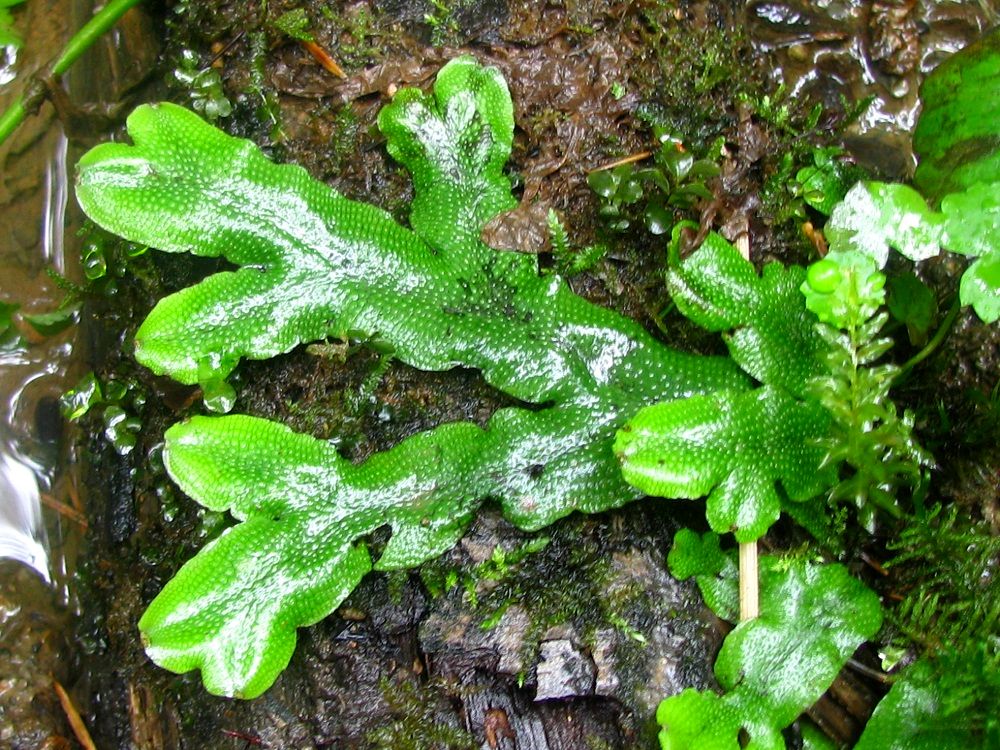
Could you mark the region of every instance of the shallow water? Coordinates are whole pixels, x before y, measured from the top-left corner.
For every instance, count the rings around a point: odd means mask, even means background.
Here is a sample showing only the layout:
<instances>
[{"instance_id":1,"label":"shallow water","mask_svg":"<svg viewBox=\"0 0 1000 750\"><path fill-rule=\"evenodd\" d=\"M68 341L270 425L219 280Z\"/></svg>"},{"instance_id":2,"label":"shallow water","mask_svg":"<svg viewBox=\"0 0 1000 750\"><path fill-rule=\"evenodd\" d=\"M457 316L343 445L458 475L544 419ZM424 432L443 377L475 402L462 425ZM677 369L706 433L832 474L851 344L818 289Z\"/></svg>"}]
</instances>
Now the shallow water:
<instances>
[{"instance_id":1,"label":"shallow water","mask_svg":"<svg viewBox=\"0 0 1000 750\"><path fill-rule=\"evenodd\" d=\"M81 609L74 583L76 564L86 531L85 497L79 492L80 446L59 411L59 398L87 372L84 334L76 324L52 336L39 335L18 315L53 312L66 295L53 274L78 284L82 280L77 233L83 220L72 196L72 166L84 149L67 139L50 105L44 105L37 116L28 118L8 142L0 146L0 302L20 305L14 323L16 330L0 348L0 640L0 747L34 747L65 734L64 717L52 689L52 679L66 681L73 659L66 647L71 620ZM92 13L92 0L41 0L19 6L17 26L26 40L22 50L0 49L0 110L24 86L26 74L42 66ZM116 59L129 60L127 34L110 34L63 80L72 100L91 101L109 96L118 88L113 69L135 70L133 63L124 66Z\"/></svg>"},{"instance_id":2,"label":"shallow water","mask_svg":"<svg viewBox=\"0 0 1000 750\"><path fill-rule=\"evenodd\" d=\"M11 557L31 566L42 578L62 588L64 601L68 599L68 573L63 542L80 532L79 523L69 522L56 509L69 501L69 485L76 481L63 453L63 427L58 411L58 399L82 368L77 346L78 332L74 329L43 339L26 328L22 345L0 354L0 492L0 557ZM0 286L4 301L20 304L23 312L47 312L56 308L63 294L46 271L47 267L68 278L78 278L78 263L67 264L66 229L71 222L68 213L67 139L60 134L41 140L32 161L22 156L20 178L25 178L29 169L37 170L37 189L15 198L18 210L4 210L4 243L0 257ZM23 239L36 239L35 243L25 244Z\"/></svg>"},{"instance_id":3,"label":"shallow water","mask_svg":"<svg viewBox=\"0 0 1000 750\"><path fill-rule=\"evenodd\" d=\"M69 383L68 376L73 366L74 334L54 340L25 345L0 355L0 390L4 395L0 411L0 496L4 500L0 512L0 557L11 557L29 565L47 581L67 580L59 574L65 572L66 565L57 542L54 554L51 542L63 536L62 518L42 510L43 497L53 502L54 492L63 482L63 472L59 464L60 425L58 421L56 399ZM44 281L25 272L5 256L1 262L5 301L23 301L22 310L46 311L53 298ZM45 223L61 228L64 209L54 205L55 211L45 214ZM39 259L52 260L62 253L48 246L38 252ZM46 527L46 514L52 526L51 540ZM52 181L55 185L65 180L57 174ZM45 232L58 236L62 232Z\"/></svg>"},{"instance_id":4,"label":"shallow water","mask_svg":"<svg viewBox=\"0 0 1000 750\"><path fill-rule=\"evenodd\" d=\"M57 401L81 370L75 328L45 339L20 322L21 342L0 355L0 557L14 558L32 567L44 579L61 589L64 602L69 599L67 562L63 543L81 532L79 525L58 512L61 503L69 505L69 485L75 481L65 464L63 432ZM69 208L68 139L56 128L50 128L51 114L31 121L0 152L3 165L0 193L5 199L0 224L0 300L20 305L20 312L35 313L54 311L64 295L46 269L76 281L80 269L67 250L67 234L71 245L78 218ZM27 57L19 64L32 65Z\"/></svg>"},{"instance_id":5,"label":"shallow water","mask_svg":"<svg viewBox=\"0 0 1000 750\"><path fill-rule=\"evenodd\" d=\"M78 381L87 368L78 326L50 337L40 336L21 321L22 344L0 352L0 546L0 558L10 557L31 566L41 577L61 589L63 602L70 601L71 557L84 527L82 501L77 490L76 455L58 411L58 398ZM76 134L69 140L50 105L44 105L37 116L28 118L8 142L0 146L0 301L19 304L22 314L55 311L65 295L53 273L78 285L82 280L77 236L83 218L72 196L72 166L96 134ZM134 11L90 50L64 78L63 84L74 103L114 102L143 78L157 47L142 16ZM91 0L53 0L27 4L18 26L25 31L23 49L5 48L0 66L0 108L25 85L25 75L41 67L90 16L96 3Z\"/></svg>"}]
</instances>

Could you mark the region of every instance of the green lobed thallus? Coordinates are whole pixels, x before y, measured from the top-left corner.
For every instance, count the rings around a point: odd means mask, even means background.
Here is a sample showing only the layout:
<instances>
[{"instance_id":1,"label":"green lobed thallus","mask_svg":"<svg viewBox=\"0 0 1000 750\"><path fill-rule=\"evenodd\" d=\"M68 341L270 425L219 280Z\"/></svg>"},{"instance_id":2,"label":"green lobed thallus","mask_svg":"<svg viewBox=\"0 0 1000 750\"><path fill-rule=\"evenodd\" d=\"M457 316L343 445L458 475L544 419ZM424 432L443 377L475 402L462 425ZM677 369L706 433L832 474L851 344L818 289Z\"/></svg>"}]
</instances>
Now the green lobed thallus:
<instances>
[{"instance_id":1,"label":"green lobed thallus","mask_svg":"<svg viewBox=\"0 0 1000 750\"><path fill-rule=\"evenodd\" d=\"M724 693L689 688L661 702L656 717L662 728L659 737L662 750L786 750L782 731L820 698L860 644L874 636L882 622L882 609L877 595L852 576L845 565L822 564L802 557L762 556L760 572L761 616L738 623L726 637L715 665L715 675ZM677 532L668 560L671 572L680 579L694 577L707 603L719 617L736 622L738 614L737 570L733 555L721 551L718 535L711 531L701 536L687 528ZM809 747L833 747L817 736Z\"/></svg>"},{"instance_id":2,"label":"green lobed thallus","mask_svg":"<svg viewBox=\"0 0 1000 750\"><path fill-rule=\"evenodd\" d=\"M514 126L511 99L500 73L465 56L444 66L431 94L404 88L378 117L390 153L412 173L415 193L408 230L379 209L344 198L296 166L271 164L252 143L230 137L170 103L138 108L127 121L134 145L103 144L79 161L77 199L94 222L129 240L167 251L224 257L240 268L218 273L159 302L136 333L135 356L151 370L188 384L227 376L242 358L264 359L325 336L363 336L390 348L397 359L424 370L477 367L492 386L533 406L499 410L484 429L469 423L447 424L412 437L356 466L341 458L330 444L249 416L195 417L166 431L165 466L182 490L209 509L228 511L240 522L199 552L154 599L139 624L152 660L176 672L198 669L209 692L251 698L266 690L290 661L298 629L330 614L372 566L363 536L384 525L394 533L374 568L391 569L417 565L454 545L483 498L495 498L515 525L535 530L573 511L594 512L621 505L641 495L623 480L612 446L616 431L645 404L702 394L745 391L751 383L729 358L681 354L654 340L640 325L575 296L559 276L539 274L535 256L492 250L478 239L484 224L516 203L503 169L510 152Z\"/></svg>"}]
</instances>

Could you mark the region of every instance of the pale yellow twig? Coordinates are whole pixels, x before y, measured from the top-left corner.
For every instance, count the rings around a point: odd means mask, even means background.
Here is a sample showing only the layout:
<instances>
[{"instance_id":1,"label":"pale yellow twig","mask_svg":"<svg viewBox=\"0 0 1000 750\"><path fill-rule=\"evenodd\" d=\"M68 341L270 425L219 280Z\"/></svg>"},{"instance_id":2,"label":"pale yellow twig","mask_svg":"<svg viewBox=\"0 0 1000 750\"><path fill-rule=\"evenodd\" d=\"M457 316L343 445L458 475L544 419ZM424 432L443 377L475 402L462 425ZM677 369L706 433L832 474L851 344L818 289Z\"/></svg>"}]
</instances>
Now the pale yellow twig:
<instances>
[{"instance_id":1,"label":"pale yellow twig","mask_svg":"<svg viewBox=\"0 0 1000 750\"><path fill-rule=\"evenodd\" d=\"M81 746L86 750L97 750L95 745L80 715L68 694L58 681L53 680L53 686L72 730Z\"/></svg>"},{"instance_id":2,"label":"pale yellow twig","mask_svg":"<svg viewBox=\"0 0 1000 750\"><path fill-rule=\"evenodd\" d=\"M740 621L755 619L759 614L759 582L757 541L739 544L739 577ZM749 234L745 232L736 237L735 246L741 255L748 261L750 254L750 241Z\"/></svg>"},{"instance_id":3,"label":"pale yellow twig","mask_svg":"<svg viewBox=\"0 0 1000 750\"><path fill-rule=\"evenodd\" d=\"M740 606L740 620L744 621L756 618L759 614L759 595L757 541L740 543L739 548L739 584Z\"/></svg>"},{"instance_id":4,"label":"pale yellow twig","mask_svg":"<svg viewBox=\"0 0 1000 750\"><path fill-rule=\"evenodd\" d=\"M643 151L602 165L588 171L588 174L609 170L622 165L639 161L649 158L654 154L650 151Z\"/></svg>"}]
</instances>

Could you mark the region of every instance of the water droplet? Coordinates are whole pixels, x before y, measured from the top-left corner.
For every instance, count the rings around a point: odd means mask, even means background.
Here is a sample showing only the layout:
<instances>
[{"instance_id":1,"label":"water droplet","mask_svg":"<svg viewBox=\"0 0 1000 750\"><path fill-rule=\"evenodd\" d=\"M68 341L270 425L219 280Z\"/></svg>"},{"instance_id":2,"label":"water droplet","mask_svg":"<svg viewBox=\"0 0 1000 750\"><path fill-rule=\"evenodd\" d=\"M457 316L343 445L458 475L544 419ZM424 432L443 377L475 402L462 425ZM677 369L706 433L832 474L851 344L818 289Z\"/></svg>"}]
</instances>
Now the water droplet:
<instances>
[{"instance_id":1,"label":"water droplet","mask_svg":"<svg viewBox=\"0 0 1000 750\"><path fill-rule=\"evenodd\" d=\"M210 380L201 384L204 403L208 410L217 413L227 413L235 406L236 395L235 388L223 379L219 378Z\"/></svg>"},{"instance_id":2,"label":"water droplet","mask_svg":"<svg viewBox=\"0 0 1000 750\"><path fill-rule=\"evenodd\" d=\"M107 265L103 249L101 245L94 241L88 241L84 246L82 253L83 272L87 279L93 281L101 278L107 274Z\"/></svg>"}]
</instances>

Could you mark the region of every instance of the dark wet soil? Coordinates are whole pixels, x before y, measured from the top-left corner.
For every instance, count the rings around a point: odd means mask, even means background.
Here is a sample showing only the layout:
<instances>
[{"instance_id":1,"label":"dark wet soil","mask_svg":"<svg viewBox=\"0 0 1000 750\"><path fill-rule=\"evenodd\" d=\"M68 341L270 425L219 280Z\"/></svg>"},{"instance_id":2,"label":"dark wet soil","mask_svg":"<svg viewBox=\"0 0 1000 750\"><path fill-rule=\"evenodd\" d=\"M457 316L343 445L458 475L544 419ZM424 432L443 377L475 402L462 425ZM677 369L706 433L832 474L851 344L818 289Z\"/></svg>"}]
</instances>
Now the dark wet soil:
<instances>
[{"instance_id":1,"label":"dark wet soil","mask_svg":"<svg viewBox=\"0 0 1000 750\"><path fill-rule=\"evenodd\" d=\"M501 68L512 90L518 131L510 165L524 209L507 218L490 241L541 255L543 266L554 266L544 221L548 207L558 210L577 248L603 240L612 248L590 271L569 279L577 293L638 320L674 345L704 350L718 345L663 312L669 303L661 279L664 243L637 224L621 235L603 225L585 175L603 164L655 147L651 123L668 127L700 156L721 136L723 175L689 217L733 237L749 232L754 259L805 262L816 255L787 194L771 190L786 153L805 159L805 146L847 142L856 159L880 176L905 176L913 166L905 134L912 124L918 79L941 57L997 21L986 4L898 2L548 2L469 0L435 3L406 0L311 4L210 1L150 7L165 46L147 94L189 103L187 91L160 84L187 48L218 71L235 112L219 125L256 141L276 160L296 162L349 197L378 204L404 222L410 189L406 175L386 156L374 119L392 91L403 86L428 86L444 61L464 52ZM454 551L414 572L369 575L336 614L302 632L290 668L262 698L246 703L207 696L195 675L174 676L149 663L134 626L145 606L179 566L226 524L173 490L157 460L164 427L199 408L198 392L153 377L129 359L130 337L155 299L208 273L205 262L148 253L134 258L110 248L120 272L88 298L85 314L93 366L100 377L129 383L125 405L144 424L134 449L122 456L95 428L89 443L89 553L78 574L83 613L60 669L100 748L655 748L652 714L659 699L686 686L712 684L711 662L722 632L693 589L667 575L664 555L678 525L701 526L699 510L648 501L595 517L571 517L536 535L523 535L486 508ZM382 358L361 344L302 348L268 362L242 364L234 377L238 411L265 416L337 443L355 461L419 431L457 418L482 423L507 401L471 371L426 374ZM954 384L949 400L992 387L997 370L998 334L963 316L959 334L904 396L917 406L932 408L927 381ZM297 6L306 8L315 41L337 58L348 76L342 81L323 69L300 44L277 31L272 20ZM968 467L997 466L997 456L981 445L945 473L954 498L969 493ZM987 467L973 504L996 508L997 491ZM852 122L852 103L873 95L873 107ZM39 736L28 729L11 747L37 747ZM763 96L778 106L770 118L760 115ZM496 549L517 560L498 570ZM809 114L818 103L821 117L810 126ZM943 289L955 275L939 274Z\"/></svg>"}]
</instances>

